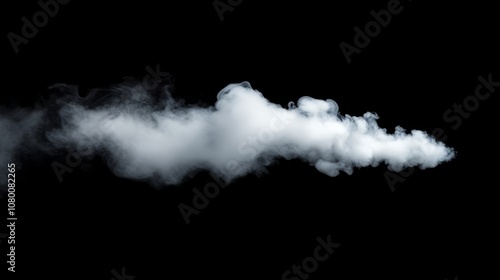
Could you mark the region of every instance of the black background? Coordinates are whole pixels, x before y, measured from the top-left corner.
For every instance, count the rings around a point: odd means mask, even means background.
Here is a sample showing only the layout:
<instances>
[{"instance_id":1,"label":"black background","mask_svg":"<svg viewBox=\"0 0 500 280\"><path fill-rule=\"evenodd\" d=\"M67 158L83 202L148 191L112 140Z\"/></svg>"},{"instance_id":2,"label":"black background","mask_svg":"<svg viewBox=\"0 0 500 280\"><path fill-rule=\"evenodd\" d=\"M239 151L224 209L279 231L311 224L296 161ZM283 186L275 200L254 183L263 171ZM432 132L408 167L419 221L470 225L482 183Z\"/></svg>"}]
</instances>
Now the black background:
<instances>
[{"instance_id":1,"label":"black background","mask_svg":"<svg viewBox=\"0 0 500 280\"><path fill-rule=\"evenodd\" d=\"M348 64L338 45L342 42L353 44L354 26L362 28L372 19L370 10L386 9L388 1L257 1L245 0L220 20L211 1L122 1L112 2L71 0L26 44L21 44L16 55L7 37L9 31L20 35L23 15L29 18L40 9L36 1L13 1L2 3L1 14L2 25L1 96L2 105L13 107L30 106L49 95L48 87L57 83L76 84L83 98L93 89L120 82L127 76L141 78L148 74L144 68L157 66L174 77L175 95L193 103L214 104L218 91L230 83L248 81L268 99L283 106L305 95L321 99L332 98L338 103L342 114L357 115L370 111L380 115L379 125L392 131L396 125L431 132L436 128L443 129L447 137L445 143L459 152L454 160L432 169L416 171L392 191L384 176L386 166L358 169L351 176L344 174L331 178L300 161L280 161L269 169L269 174L246 176L229 185L186 225L177 207L181 203L192 205L193 191L214 180L206 173L201 173L178 187L156 189L148 184L115 177L99 158L81 165L59 182L51 166L52 161L65 163L65 153L37 161L17 160L17 181L16 276L25 278L28 273L52 279L113 279L112 269L119 271L123 268L137 279L280 279L286 270L311 255L317 244L316 238L329 236L341 246L310 275L311 279L483 279L494 263L484 253L492 244L495 204L497 140L494 132L497 128L496 91L456 129L442 118L444 112L474 93L480 75L499 80L498 12L492 4L425 1L400 1L404 9ZM4 238L0 246L3 260L8 249ZM2 270L7 271L7 264L2 261ZM4 279L14 279L10 272Z\"/></svg>"}]
</instances>

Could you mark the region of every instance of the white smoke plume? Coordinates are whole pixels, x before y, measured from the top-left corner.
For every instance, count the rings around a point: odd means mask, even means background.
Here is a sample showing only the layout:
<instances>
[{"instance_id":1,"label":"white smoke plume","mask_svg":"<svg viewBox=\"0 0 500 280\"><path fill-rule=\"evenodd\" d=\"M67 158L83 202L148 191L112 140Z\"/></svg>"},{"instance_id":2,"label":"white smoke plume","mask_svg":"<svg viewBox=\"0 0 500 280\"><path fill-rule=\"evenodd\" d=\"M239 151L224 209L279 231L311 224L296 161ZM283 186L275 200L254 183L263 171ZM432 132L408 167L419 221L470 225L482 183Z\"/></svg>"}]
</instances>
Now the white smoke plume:
<instances>
[{"instance_id":1,"label":"white smoke plume","mask_svg":"<svg viewBox=\"0 0 500 280\"><path fill-rule=\"evenodd\" d=\"M45 131L44 136L52 148L44 148L45 152L72 146L82 157L99 155L104 158L115 175L136 180L147 180L164 185L177 184L190 175L200 170L209 170L227 182L250 173L261 173L266 171L266 166L279 159L300 159L330 176L336 176L342 171L351 175L355 167L377 166L381 163L387 164L389 169L398 171L406 167L418 166L423 169L433 167L454 157L454 151L424 132L412 129L408 134L402 127L396 127L395 133L391 134L377 125L377 114L367 112L361 117L340 115L338 105L332 100L320 100L309 97L301 97L296 105L291 102L287 108L271 103L258 91L251 88L248 82L231 84L219 92L215 106L204 106L186 105L182 102L174 100L167 92L159 100L154 98L142 86L124 87L117 89L120 94L99 104L91 105L76 101L66 102L58 108L59 124ZM6 143L12 143L12 138L21 138L27 134L22 131L13 133L9 126L10 122L3 120L0 123L2 132L0 162L6 161L7 153L12 150ZM38 117L32 114L26 120Z\"/></svg>"}]
</instances>

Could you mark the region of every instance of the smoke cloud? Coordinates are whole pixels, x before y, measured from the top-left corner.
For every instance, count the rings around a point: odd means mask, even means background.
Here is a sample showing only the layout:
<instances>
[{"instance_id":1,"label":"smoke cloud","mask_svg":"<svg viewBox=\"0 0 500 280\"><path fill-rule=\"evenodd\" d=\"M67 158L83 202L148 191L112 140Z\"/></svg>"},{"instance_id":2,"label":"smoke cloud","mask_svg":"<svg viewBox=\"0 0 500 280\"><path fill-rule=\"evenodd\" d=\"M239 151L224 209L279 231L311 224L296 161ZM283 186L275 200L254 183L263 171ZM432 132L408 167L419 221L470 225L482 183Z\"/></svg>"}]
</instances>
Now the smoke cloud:
<instances>
[{"instance_id":1,"label":"smoke cloud","mask_svg":"<svg viewBox=\"0 0 500 280\"><path fill-rule=\"evenodd\" d=\"M120 85L106 98L98 100L90 97L82 100L68 99L56 102L58 107L35 110L2 111L0 115L0 163L4 165L15 157L23 144L31 140L30 148L46 154L71 147L82 157L102 156L116 176L139 180L146 180L163 185L177 184L199 170L208 170L227 182L250 173L266 173L266 167L278 159L299 159L313 166L319 171L329 176L337 176L341 171L351 175L355 167L377 166L382 163L395 172L407 167L431 168L454 158L454 151L423 131L413 130L409 132L397 126L393 135L377 125L378 115L369 112L361 116L340 115L337 103L331 99L321 100L310 97L301 97L296 104L290 102L287 108L271 103L259 91L252 89L248 82L237 84L230 84L219 92L215 106L188 105L171 97L167 87L159 98L140 85Z\"/></svg>"}]
</instances>

